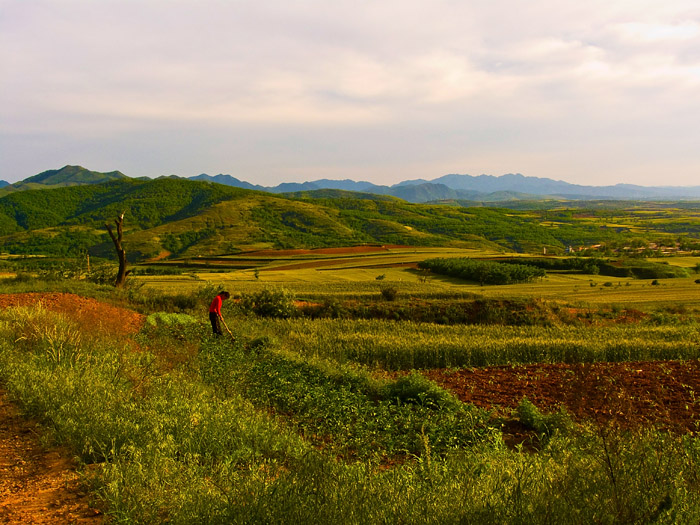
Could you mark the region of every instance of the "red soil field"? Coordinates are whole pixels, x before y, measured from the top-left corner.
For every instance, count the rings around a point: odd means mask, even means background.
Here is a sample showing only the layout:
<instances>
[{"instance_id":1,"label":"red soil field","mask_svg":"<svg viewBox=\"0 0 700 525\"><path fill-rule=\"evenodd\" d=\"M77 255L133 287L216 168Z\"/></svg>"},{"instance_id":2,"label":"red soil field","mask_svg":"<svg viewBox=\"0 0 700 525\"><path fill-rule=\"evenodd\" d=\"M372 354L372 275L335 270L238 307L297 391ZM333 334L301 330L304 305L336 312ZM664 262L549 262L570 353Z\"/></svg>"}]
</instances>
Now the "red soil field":
<instances>
[{"instance_id":1,"label":"red soil field","mask_svg":"<svg viewBox=\"0 0 700 525\"><path fill-rule=\"evenodd\" d=\"M578 421L592 421L600 425L613 425L624 429L642 426L655 427L681 433L697 433L700 429L700 360L685 361L665 361L579 364L546 364L488 367L479 369L441 370L426 371L425 375L443 387L451 391L461 400L505 415L526 397L543 412L554 412L563 406Z\"/></svg>"}]
</instances>

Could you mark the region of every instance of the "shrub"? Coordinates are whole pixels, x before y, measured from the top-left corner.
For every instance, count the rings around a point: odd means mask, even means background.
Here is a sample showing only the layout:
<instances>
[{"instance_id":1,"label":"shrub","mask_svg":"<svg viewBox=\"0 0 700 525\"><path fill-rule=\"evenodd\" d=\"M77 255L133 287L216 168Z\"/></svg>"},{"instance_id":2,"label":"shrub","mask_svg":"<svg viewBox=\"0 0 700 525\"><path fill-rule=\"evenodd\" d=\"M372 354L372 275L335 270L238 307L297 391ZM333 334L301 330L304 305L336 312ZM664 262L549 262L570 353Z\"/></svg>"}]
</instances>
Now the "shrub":
<instances>
[{"instance_id":1,"label":"shrub","mask_svg":"<svg viewBox=\"0 0 700 525\"><path fill-rule=\"evenodd\" d=\"M398 293L397 289L393 287L385 287L381 289L381 294L384 299L388 301L393 301L395 300Z\"/></svg>"},{"instance_id":2,"label":"shrub","mask_svg":"<svg viewBox=\"0 0 700 525\"><path fill-rule=\"evenodd\" d=\"M557 412L549 414L544 414L525 396L518 406L516 410L517 415L521 423L528 428L537 432L541 440L548 439L556 433L571 428L572 422L570 415L563 409Z\"/></svg>"},{"instance_id":3,"label":"shrub","mask_svg":"<svg viewBox=\"0 0 700 525\"><path fill-rule=\"evenodd\" d=\"M452 394L441 388L421 374L413 372L411 374L401 377L384 388L381 393L382 397L392 402L398 402L404 404L419 404L430 408L453 407L461 404Z\"/></svg>"},{"instance_id":4,"label":"shrub","mask_svg":"<svg viewBox=\"0 0 700 525\"><path fill-rule=\"evenodd\" d=\"M296 307L294 303L294 294L285 288L273 290L271 289L265 289L259 292L252 294L246 294L242 296L240 304L244 312L251 312L261 317L284 318L288 318L296 315Z\"/></svg>"}]
</instances>

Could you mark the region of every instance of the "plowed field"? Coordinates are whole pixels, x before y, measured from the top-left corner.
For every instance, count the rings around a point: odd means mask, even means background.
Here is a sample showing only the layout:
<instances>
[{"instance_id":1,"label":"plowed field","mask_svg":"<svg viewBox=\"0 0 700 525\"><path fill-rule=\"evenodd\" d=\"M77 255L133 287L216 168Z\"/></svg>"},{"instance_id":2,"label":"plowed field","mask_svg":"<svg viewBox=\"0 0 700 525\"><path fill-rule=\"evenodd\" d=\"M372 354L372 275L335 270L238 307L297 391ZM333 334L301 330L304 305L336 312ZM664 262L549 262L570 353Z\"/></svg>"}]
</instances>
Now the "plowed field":
<instances>
[{"instance_id":1,"label":"plowed field","mask_svg":"<svg viewBox=\"0 0 700 525\"><path fill-rule=\"evenodd\" d=\"M429 378L454 393L463 401L488 409L504 412L516 407L525 396L542 411L553 412L564 406L577 421L588 421L627 428L638 426L654 426L678 432L700 432L700 360L682 362L671 361L577 364L544 364L521 366L506 366L456 370L435 370L425 373Z\"/></svg>"}]
</instances>

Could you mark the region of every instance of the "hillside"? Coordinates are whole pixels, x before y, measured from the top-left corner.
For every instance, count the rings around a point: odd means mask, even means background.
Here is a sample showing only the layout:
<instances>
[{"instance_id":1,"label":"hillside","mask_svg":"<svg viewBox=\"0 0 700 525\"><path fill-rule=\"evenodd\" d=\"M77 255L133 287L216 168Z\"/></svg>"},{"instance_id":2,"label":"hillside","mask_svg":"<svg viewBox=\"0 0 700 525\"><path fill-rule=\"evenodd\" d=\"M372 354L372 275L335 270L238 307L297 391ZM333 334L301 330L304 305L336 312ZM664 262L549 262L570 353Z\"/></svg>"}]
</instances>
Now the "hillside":
<instances>
[{"instance_id":1,"label":"hillside","mask_svg":"<svg viewBox=\"0 0 700 525\"><path fill-rule=\"evenodd\" d=\"M54 170L48 170L23 180L14 184L10 184L4 187L5 192L59 187L68 186L86 185L99 184L114 180L125 179L128 177L119 171L104 173L89 170L80 166L73 166L67 165L60 169Z\"/></svg>"},{"instance_id":2,"label":"hillside","mask_svg":"<svg viewBox=\"0 0 700 525\"><path fill-rule=\"evenodd\" d=\"M57 256L74 256L84 252L111 257L113 248L103 225L125 211L125 242L131 260L144 260L150 258L212 256L266 248L318 248L366 244L479 248L530 253L562 253L570 246L589 246L606 242L609 247L644 246L668 238L672 247L683 234L696 244L700 229L697 208L692 204L646 205L620 202L603 205L606 201L569 203L539 201L538 206L524 200L521 211L515 207L458 206L454 201L441 204L413 204L395 197L338 190L319 190L286 194L275 194L173 177L154 179L119 178L105 183L13 192L0 198L0 245L3 253Z\"/></svg>"},{"instance_id":3,"label":"hillside","mask_svg":"<svg viewBox=\"0 0 700 525\"><path fill-rule=\"evenodd\" d=\"M412 204L392 197L359 194L337 190L290 197L177 178L162 178L154 180L120 179L101 184L15 192L0 198L0 241L5 253L57 255L73 255L87 250L96 254L109 254L111 247L103 224L126 210L125 242L133 259L143 259L167 252L174 255L191 256L230 253L248 249L341 246L366 243L418 245L428 246L449 245L513 249L538 246L562 247L563 243L534 221L511 216L508 212L489 209L472 209Z\"/></svg>"}]
</instances>

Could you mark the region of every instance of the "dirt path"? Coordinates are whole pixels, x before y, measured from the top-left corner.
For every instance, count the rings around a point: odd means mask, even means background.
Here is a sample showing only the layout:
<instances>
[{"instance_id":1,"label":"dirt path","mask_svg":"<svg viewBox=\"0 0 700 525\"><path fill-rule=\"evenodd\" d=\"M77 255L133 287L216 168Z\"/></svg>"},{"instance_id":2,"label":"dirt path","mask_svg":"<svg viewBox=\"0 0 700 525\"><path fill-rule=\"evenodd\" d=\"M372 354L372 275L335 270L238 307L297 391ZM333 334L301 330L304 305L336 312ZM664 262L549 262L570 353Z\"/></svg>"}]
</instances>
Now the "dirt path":
<instances>
[{"instance_id":1,"label":"dirt path","mask_svg":"<svg viewBox=\"0 0 700 525\"><path fill-rule=\"evenodd\" d=\"M0 523L17 524L55 524L78 523L99 524L103 522L101 512L91 506L87 495L81 488L75 464L69 459L68 451L60 448L45 449L39 442L40 429L36 424L21 417L15 407L8 403L6 393L0 390Z\"/></svg>"},{"instance_id":2,"label":"dirt path","mask_svg":"<svg viewBox=\"0 0 700 525\"><path fill-rule=\"evenodd\" d=\"M103 522L103 517L99 510L92 507L86 493L81 489L79 474L68 450L60 448L45 449L38 440L43 430L35 423L22 418L17 409L8 401L6 393L0 389L0 524L56 524L79 523L99 524ZM129 310L118 308L93 299L65 293L26 293L22 294L0 294L0 308L41 304L46 309L70 315L87 331L103 331L111 334L127 336L138 331L144 322L144 316Z\"/></svg>"}]
</instances>

